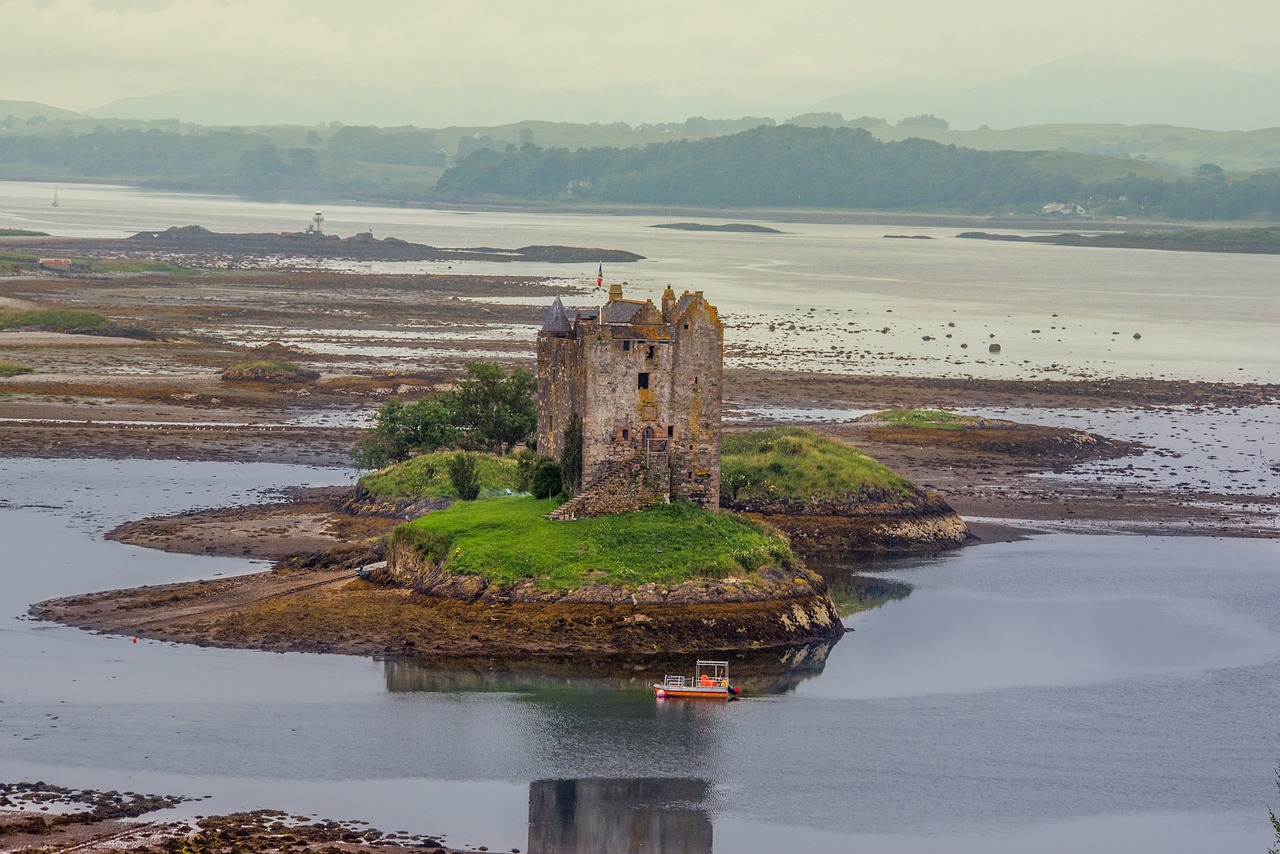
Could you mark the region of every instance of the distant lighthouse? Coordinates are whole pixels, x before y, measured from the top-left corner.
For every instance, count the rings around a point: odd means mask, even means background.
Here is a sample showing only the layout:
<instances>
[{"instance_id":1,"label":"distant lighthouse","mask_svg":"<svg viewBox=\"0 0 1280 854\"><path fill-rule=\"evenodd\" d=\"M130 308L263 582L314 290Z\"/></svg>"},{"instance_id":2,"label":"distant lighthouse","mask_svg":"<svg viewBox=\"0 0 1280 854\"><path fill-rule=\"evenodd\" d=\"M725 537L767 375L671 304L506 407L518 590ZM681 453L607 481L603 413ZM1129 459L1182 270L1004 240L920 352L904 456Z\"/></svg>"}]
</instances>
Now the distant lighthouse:
<instances>
[{"instance_id":1,"label":"distant lighthouse","mask_svg":"<svg viewBox=\"0 0 1280 854\"><path fill-rule=\"evenodd\" d=\"M313 216L310 224L307 226L306 233L318 235L322 235L322 225L324 218L322 211L316 211Z\"/></svg>"}]
</instances>

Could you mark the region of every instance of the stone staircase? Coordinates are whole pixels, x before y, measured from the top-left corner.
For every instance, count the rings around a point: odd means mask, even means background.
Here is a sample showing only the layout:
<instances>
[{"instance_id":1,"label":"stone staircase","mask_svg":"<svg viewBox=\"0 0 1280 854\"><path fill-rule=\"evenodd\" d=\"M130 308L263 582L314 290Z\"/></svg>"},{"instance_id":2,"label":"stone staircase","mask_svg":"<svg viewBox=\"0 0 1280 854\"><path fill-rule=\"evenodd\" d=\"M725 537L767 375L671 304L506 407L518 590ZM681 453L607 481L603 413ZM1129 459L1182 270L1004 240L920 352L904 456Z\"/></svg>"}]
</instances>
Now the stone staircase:
<instances>
[{"instance_id":1,"label":"stone staircase","mask_svg":"<svg viewBox=\"0 0 1280 854\"><path fill-rule=\"evenodd\" d=\"M562 521L623 513L670 502L670 473L667 453L639 450L625 458L611 461L602 466L593 482L586 488L547 516L551 520Z\"/></svg>"}]
</instances>

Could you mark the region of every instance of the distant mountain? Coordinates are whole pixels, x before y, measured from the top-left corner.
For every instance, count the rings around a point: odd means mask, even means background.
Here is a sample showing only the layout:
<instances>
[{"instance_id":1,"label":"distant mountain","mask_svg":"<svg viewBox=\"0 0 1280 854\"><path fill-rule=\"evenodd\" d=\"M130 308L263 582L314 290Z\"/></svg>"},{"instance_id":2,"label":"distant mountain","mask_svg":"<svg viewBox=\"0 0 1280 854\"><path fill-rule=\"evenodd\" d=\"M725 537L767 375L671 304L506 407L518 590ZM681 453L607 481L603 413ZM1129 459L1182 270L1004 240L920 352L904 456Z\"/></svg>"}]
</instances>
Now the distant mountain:
<instances>
[{"instance_id":1,"label":"distant mountain","mask_svg":"<svg viewBox=\"0 0 1280 854\"><path fill-rule=\"evenodd\" d=\"M668 99L654 107L652 94L645 87L615 86L605 90L585 92L563 91L530 93L515 89L434 89L410 92L381 89L331 86L282 91L265 88L253 91L206 88L187 88L157 95L120 99L85 112L94 117L145 120L172 119L212 126L246 126L292 124L310 126L334 121L354 125L441 127L446 126L492 126L532 119L551 122L615 122L668 121L693 116L742 116L752 112L731 98L705 99Z\"/></svg>"},{"instance_id":2,"label":"distant mountain","mask_svg":"<svg viewBox=\"0 0 1280 854\"><path fill-rule=\"evenodd\" d=\"M0 100L0 119L12 116L18 119L25 120L38 116L42 116L47 119L61 119L78 117L82 115L73 111L64 109L33 101L7 100Z\"/></svg>"},{"instance_id":3,"label":"distant mountain","mask_svg":"<svg viewBox=\"0 0 1280 854\"><path fill-rule=\"evenodd\" d=\"M1087 52L1039 65L1022 74L975 86L961 87L938 84L885 84L848 92L813 104L813 111L834 110L853 116L864 114L882 116L892 122L904 116L930 112L948 120L953 128L1001 127L1077 123L1158 124L1222 130L1248 130L1280 126L1280 81L1207 63L1174 60L1152 63L1133 62L1105 52Z\"/></svg>"}]
</instances>

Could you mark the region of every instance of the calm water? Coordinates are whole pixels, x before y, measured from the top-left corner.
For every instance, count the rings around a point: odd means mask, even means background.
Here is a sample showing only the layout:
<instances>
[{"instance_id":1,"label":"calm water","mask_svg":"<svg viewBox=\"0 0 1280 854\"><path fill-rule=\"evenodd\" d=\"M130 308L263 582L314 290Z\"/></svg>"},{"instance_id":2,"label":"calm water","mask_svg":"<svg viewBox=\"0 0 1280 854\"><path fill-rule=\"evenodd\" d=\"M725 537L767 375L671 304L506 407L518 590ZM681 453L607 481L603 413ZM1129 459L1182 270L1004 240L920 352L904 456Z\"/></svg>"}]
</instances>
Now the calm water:
<instances>
[{"instance_id":1,"label":"calm water","mask_svg":"<svg viewBox=\"0 0 1280 854\"><path fill-rule=\"evenodd\" d=\"M916 229L894 226L772 223L786 234L693 233L649 228L663 217L484 212L478 213L325 205L326 229L343 237L363 230L441 246L564 244L629 249L647 257L642 263L610 266L605 276L629 281L632 294L657 297L664 286L706 290L726 318L730 363L812 369L987 377L1090 375L1154 376L1280 382L1280 303L1273 288L1280 277L1280 257L1039 246L953 239L959 229ZM59 209L50 207L53 185L0 181L0 227L30 228L68 236L120 236L194 222L217 231L268 232L303 229L314 206L240 201L236 198L147 192L111 186L61 185ZM384 271L444 271L550 275L593 289L596 266L484 263L354 265L354 269ZM395 347L370 354L407 363L417 355L401 341L388 340ZM885 240L884 233L924 234L935 240ZM1003 345L998 357L987 352L992 340ZM519 331L532 343L533 328Z\"/></svg>"},{"instance_id":2,"label":"calm water","mask_svg":"<svg viewBox=\"0 0 1280 854\"><path fill-rule=\"evenodd\" d=\"M637 832L657 850L1118 851L1262 850L1269 839L1265 808L1277 800L1272 775L1280 752L1276 715L1280 677L1280 543L1055 535L906 564L891 575L915 586L911 596L859 617L820 670L786 690L727 705L658 705L644 687L621 680L437 673L414 665L332 656L213 650L95 635L23 618L30 602L67 593L248 571L250 561L167 555L101 540L104 529L142 514L262 498L260 484L341 483L342 473L298 467L216 463L0 460L0 541L6 545L0 600L0 777L215 797L185 809L199 813L261 806L367 820L383 828L446 834L452 843L538 851L592 849Z\"/></svg>"}]
</instances>

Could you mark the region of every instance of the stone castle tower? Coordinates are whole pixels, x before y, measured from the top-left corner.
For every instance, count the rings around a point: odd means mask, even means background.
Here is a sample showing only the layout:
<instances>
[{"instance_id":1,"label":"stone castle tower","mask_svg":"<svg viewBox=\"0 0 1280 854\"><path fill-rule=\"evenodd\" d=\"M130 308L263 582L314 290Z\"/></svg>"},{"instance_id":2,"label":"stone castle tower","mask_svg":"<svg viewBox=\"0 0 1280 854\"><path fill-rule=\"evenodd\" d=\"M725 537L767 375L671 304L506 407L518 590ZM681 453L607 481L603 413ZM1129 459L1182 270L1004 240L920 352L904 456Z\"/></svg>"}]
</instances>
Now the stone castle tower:
<instances>
[{"instance_id":1,"label":"stone castle tower","mask_svg":"<svg viewBox=\"0 0 1280 854\"><path fill-rule=\"evenodd\" d=\"M560 460L568 427L580 417L582 431L582 492L562 508L562 519L630 510L678 497L715 509L719 503L724 324L700 291L677 297L669 286L663 294L661 309L648 300L624 300L620 284L613 284L603 309L578 310L570 317L557 297L537 338L538 418L538 454Z\"/></svg>"}]
</instances>

